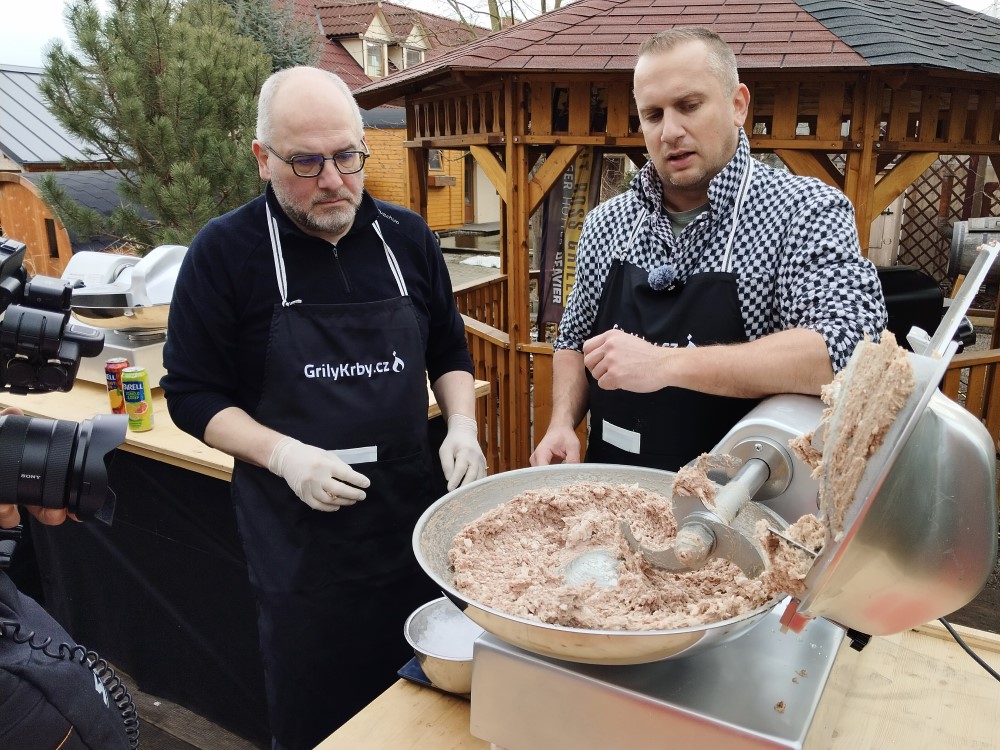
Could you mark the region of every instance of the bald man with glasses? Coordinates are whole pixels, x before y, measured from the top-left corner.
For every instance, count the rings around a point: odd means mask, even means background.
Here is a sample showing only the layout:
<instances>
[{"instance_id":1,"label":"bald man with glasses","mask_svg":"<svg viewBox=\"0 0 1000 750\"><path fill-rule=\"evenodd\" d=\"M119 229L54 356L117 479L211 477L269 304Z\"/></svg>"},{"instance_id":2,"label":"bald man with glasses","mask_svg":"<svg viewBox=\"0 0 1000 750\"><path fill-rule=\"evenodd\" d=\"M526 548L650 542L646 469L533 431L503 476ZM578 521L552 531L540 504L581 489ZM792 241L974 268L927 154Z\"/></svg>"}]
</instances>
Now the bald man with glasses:
<instances>
[{"instance_id":1,"label":"bald man with glasses","mask_svg":"<svg viewBox=\"0 0 1000 750\"><path fill-rule=\"evenodd\" d=\"M439 594L414 560L410 536L420 513L442 493L486 475L477 435L471 358L439 243L420 215L371 197L364 189L364 164L369 155L360 110L342 79L318 68L300 67L277 72L261 88L254 153L266 187L263 196L207 224L191 243L176 283L164 355L167 374L162 381L172 419L182 429L235 458L232 486L237 519L259 608L258 620L273 741L276 750L309 750L392 683L396 672L412 655L401 633L407 614ZM428 433L428 377L449 429L435 457Z\"/></svg>"}]
</instances>

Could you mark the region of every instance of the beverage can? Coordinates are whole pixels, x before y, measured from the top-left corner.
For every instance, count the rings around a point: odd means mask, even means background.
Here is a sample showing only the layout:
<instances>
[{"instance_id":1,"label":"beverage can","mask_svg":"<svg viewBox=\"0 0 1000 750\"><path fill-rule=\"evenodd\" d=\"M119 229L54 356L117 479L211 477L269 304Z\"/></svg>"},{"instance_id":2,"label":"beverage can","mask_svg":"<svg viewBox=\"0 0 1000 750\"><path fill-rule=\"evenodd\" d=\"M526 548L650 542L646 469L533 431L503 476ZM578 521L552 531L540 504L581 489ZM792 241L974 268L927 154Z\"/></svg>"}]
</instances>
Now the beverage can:
<instances>
[{"instance_id":1,"label":"beverage can","mask_svg":"<svg viewBox=\"0 0 1000 750\"><path fill-rule=\"evenodd\" d=\"M147 431L153 428L152 398L147 370L142 367L126 367L121 372L123 395L126 413L128 417L128 428L133 431Z\"/></svg>"},{"instance_id":2,"label":"beverage can","mask_svg":"<svg viewBox=\"0 0 1000 750\"><path fill-rule=\"evenodd\" d=\"M122 388L121 373L125 368L130 366L128 359L123 357L116 357L107 360L105 364L105 373L108 393L112 413L117 414L126 414Z\"/></svg>"}]
</instances>

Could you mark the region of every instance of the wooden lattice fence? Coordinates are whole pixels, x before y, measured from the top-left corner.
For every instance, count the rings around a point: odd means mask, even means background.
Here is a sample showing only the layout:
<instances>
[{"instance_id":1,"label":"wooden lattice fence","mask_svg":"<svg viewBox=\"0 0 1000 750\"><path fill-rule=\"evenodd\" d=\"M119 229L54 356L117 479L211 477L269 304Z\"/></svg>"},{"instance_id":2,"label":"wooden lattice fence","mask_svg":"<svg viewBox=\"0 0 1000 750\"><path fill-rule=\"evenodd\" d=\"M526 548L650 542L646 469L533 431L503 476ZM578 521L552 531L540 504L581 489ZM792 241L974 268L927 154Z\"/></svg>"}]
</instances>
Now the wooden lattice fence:
<instances>
[{"instance_id":1,"label":"wooden lattice fence","mask_svg":"<svg viewBox=\"0 0 1000 750\"><path fill-rule=\"evenodd\" d=\"M947 155L938 159L907 191L900 236L898 263L918 267L932 277L949 293L955 280L949 277L948 270L952 228L954 222L982 216L1000 216L1000 200L995 199L995 183L985 183L979 167L986 162L981 157Z\"/></svg>"}]
</instances>

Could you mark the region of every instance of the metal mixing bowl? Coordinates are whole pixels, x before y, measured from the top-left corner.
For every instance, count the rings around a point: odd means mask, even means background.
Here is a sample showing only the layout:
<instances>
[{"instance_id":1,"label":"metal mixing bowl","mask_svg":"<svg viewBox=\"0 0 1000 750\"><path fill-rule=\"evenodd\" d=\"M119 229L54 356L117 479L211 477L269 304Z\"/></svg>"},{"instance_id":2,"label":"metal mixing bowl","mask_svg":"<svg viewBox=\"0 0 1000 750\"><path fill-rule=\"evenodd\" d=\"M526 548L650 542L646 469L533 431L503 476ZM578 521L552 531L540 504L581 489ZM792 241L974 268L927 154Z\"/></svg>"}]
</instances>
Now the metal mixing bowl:
<instances>
[{"instance_id":1,"label":"metal mixing bowl","mask_svg":"<svg viewBox=\"0 0 1000 750\"><path fill-rule=\"evenodd\" d=\"M634 484L669 497L675 473L643 468L605 464L577 464L526 468L491 476L457 489L441 498L424 512L414 529L413 544L416 557L425 571L466 615L487 631L510 644L538 654L580 663L625 665L654 662L688 654L737 637L754 625L781 600L783 596L743 616L708 625L670 630L624 631L589 630L551 625L507 614L471 600L454 587L448 554L456 534L467 524L479 518L482 514L528 490L544 487L559 487L578 482L592 482L610 484Z\"/></svg>"},{"instance_id":2,"label":"metal mixing bowl","mask_svg":"<svg viewBox=\"0 0 1000 750\"><path fill-rule=\"evenodd\" d=\"M422 605L409 616L404 625L404 636L413 649L418 663L425 675L435 687L452 693L467 694L471 692L474 641L484 630L463 614L449 599L442 597Z\"/></svg>"}]
</instances>

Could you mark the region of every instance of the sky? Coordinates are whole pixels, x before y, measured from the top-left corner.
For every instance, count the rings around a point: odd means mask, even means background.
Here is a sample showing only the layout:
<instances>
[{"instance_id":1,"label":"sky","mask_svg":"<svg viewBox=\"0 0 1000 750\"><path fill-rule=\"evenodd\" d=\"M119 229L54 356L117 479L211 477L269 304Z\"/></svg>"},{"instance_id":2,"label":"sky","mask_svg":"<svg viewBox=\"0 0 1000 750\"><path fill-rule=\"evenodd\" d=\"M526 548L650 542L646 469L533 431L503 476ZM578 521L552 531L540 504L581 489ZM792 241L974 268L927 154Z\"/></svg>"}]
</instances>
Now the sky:
<instances>
[{"instance_id":1,"label":"sky","mask_svg":"<svg viewBox=\"0 0 1000 750\"><path fill-rule=\"evenodd\" d=\"M0 64L41 67L43 63L43 49L49 41L58 37L68 44L68 37L62 15L66 0L2 0L4 6L0 18ZM443 3L436 0L395 0L401 5L406 5L442 15L447 15L442 11ZM954 3L981 12L997 7L997 0L948 0ZM98 0L99 7L106 7L107 0Z\"/></svg>"}]
</instances>

